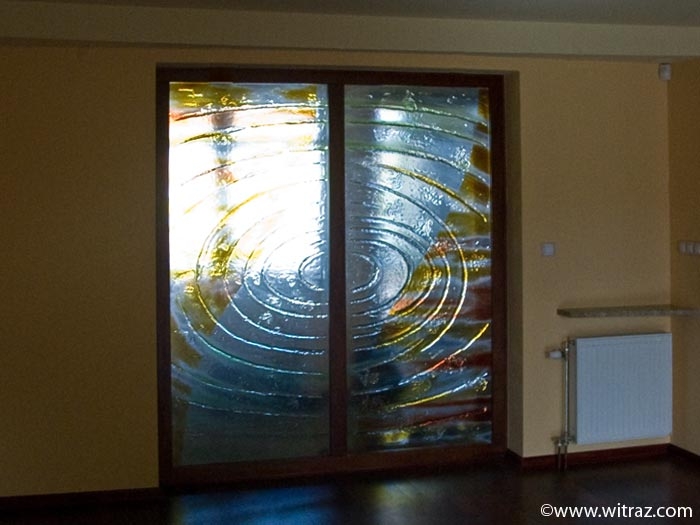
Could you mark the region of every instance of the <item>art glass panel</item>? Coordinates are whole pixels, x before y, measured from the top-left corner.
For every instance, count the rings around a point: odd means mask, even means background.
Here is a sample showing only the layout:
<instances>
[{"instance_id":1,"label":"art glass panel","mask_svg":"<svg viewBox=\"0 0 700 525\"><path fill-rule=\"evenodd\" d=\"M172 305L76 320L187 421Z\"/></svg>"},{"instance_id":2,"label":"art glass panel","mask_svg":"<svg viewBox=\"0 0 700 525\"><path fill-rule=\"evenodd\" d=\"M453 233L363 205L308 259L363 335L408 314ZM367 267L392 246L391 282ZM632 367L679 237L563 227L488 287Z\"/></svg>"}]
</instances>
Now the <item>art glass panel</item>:
<instances>
[{"instance_id":1,"label":"art glass panel","mask_svg":"<svg viewBox=\"0 0 700 525\"><path fill-rule=\"evenodd\" d=\"M328 452L328 247L327 214L328 115L326 86L299 84L170 83L169 222L173 462L176 466L317 455Z\"/></svg>"},{"instance_id":2,"label":"art glass panel","mask_svg":"<svg viewBox=\"0 0 700 525\"><path fill-rule=\"evenodd\" d=\"M346 248L348 316L350 339L350 447L354 452L449 444L491 443L491 199L489 98L487 89L467 88L387 86L348 86L345 91L346 187Z\"/></svg>"}]
</instances>

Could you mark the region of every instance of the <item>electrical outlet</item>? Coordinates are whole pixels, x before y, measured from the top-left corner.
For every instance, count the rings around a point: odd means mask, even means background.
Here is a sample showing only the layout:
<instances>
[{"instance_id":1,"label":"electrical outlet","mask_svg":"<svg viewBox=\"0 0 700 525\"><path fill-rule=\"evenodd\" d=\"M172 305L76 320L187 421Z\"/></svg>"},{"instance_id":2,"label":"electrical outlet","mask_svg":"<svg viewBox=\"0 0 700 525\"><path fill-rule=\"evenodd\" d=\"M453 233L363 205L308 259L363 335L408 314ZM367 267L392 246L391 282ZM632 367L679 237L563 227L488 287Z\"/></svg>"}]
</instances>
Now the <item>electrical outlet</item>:
<instances>
[{"instance_id":1,"label":"electrical outlet","mask_svg":"<svg viewBox=\"0 0 700 525\"><path fill-rule=\"evenodd\" d=\"M688 240L679 240L677 246L678 252L682 255L696 256L700 256L700 241Z\"/></svg>"}]
</instances>

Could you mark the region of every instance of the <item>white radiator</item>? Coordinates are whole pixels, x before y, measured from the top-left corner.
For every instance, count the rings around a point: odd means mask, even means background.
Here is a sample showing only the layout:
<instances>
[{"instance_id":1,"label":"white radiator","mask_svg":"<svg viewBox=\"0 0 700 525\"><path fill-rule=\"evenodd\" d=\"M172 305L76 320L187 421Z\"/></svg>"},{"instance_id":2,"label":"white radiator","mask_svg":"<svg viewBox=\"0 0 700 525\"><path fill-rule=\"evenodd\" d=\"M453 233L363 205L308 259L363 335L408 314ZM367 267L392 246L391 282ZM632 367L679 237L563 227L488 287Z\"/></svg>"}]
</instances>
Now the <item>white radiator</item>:
<instances>
[{"instance_id":1,"label":"white radiator","mask_svg":"<svg viewBox=\"0 0 700 525\"><path fill-rule=\"evenodd\" d=\"M576 338L571 361L571 387L572 433L577 444L589 444L669 436L672 429L672 339L669 333L583 338Z\"/></svg>"}]
</instances>

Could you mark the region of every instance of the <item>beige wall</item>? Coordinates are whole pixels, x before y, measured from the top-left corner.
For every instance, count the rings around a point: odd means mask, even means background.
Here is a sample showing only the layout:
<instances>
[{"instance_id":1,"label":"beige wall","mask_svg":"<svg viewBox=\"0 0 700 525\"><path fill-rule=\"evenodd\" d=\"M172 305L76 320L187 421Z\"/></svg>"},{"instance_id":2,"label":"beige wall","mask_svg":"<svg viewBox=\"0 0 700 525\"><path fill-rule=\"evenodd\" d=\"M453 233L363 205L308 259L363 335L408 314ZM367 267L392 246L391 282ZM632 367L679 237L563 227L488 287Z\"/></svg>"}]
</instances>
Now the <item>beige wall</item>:
<instances>
[{"instance_id":1,"label":"beige wall","mask_svg":"<svg viewBox=\"0 0 700 525\"><path fill-rule=\"evenodd\" d=\"M367 51L389 51L529 56L536 55L561 55L583 57L635 57L660 61L697 56L700 52L700 27L694 27L518 21L450 18L360 16L356 15L300 13L176 7L185 4L197 7L205 2L159 2L172 8L148 7L149 2L132 0L70 1L0 0L0 38L27 39L46 39L71 42L108 42L112 44L206 46Z\"/></svg>"},{"instance_id":2,"label":"beige wall","mask_svg":"<svg viewBox=\"0 0 700 525\"><path fill-rule=\"evenodd\" d=\"M684 63L674 64L672 80L669 85L669 108L671 167L670 201L671 205L672 277L672 289L673 301L680 305L700 308L700 256L681 255L677 248L678 241L691 240L700 242L700 207L697 200L700 195L700 150L698 146L700 131L700 61L691 61ZM700 448L700 318L678 318L673 321L674 347L674 399L675 403L673 443L699 455Z\"/></svg>"},{"instance_id":3,"label":"beige wall","mask_svg":"<svg viewBox=\"0 0 700 525\"><path fill-rule=\"evenodd\" d=\"M654 65L601 62L532 61L521 73L521 99L524 317L523 322L524 432L522 453L526 456L551 454L551 437L557 432L561 405L561 362L544 359L544 352L566 337L658 331L666 331L671 327L668 318L640 318L593 320L560 318L554 313L558 307L569 306L664 303L669 301L668 165L665 84L657 79ZM543 259L539 253L541 241L557 242L557 256ZM574 445L572 451L584 450Z\"/></svg>"},{"instance_id":4,"label":"beige wall","mask_svg":"<svg viewBox=\"0 0 700 525\"><path fill-rule=\"evenodd\" d=\"M669 330L669 319L570 320L557 317L557 307L670 301L668 126L665 84L657 79L656 64L640 62L488 57L457 55L193 49L7 44L0 47L2 110L1 136L3 167L0 210L3 278L0 421L0 496L157 486L157 423L155 350L155 67L158 62L354 66L509 71L516 89L509 94L511 174L509 203L511 312L509 447L526 457L553 453L552 438L561 431L561 363L545 359L545 352L567 336ZM557 256L548 260L539 256L539 244L544 241L557 242ZM684 397L676 404L681 421L687 410Z\"/></svg>"},{"instance_id":5,"label":"beige wall","mask_svg":"<svg viewBox=\"0 0 700 525\"><path fill-rule=\"evenodd\" d=\"M157 482L155 339L154 226L153 70L136 52L108 52L77 49L5 47L0 51L2 103L0 205L2 260L2 333L0 405L0 495L5 495L154 486Z\"/></svg>"}]
</instances>

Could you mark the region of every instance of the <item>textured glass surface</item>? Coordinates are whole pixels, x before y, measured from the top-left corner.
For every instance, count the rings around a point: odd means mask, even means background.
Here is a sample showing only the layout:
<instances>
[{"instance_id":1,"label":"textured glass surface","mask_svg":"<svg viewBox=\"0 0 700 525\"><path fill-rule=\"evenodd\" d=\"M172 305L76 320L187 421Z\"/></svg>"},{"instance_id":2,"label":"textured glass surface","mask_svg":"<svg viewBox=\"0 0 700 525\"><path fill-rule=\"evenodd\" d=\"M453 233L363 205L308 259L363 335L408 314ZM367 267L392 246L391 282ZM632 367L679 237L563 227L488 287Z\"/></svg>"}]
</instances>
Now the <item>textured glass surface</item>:
<instances>
[{"instance_id":1,"label":"textured glass surface","mask_svg":"<svg viewBox=\"0 0 700 525\"><path fill-rule=\"evenodd\" d=\"M327 193L327 100L325 86L289 84L171 83L170 115L169 200L171 307L172 427L174 465L186 465L316 455L328 451L328 366L327 343L328 305Z\"/></svg>"},{"instance_id":2,"label":"textured glass surface","mask_svg":"<svg viewBox=\"0 0 700 525\"><path fill-rule=\"evenodd\" d=\"M490 141L488 91L484 89L390 86L351 86L346 88L346 259L348 278L351 395L350 444L352 450L376 450L429 445L491 443L491 293Z\"/></svg>"}]
</instances>

